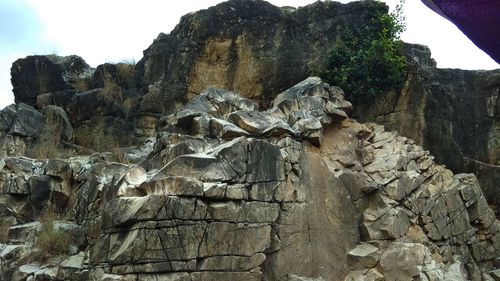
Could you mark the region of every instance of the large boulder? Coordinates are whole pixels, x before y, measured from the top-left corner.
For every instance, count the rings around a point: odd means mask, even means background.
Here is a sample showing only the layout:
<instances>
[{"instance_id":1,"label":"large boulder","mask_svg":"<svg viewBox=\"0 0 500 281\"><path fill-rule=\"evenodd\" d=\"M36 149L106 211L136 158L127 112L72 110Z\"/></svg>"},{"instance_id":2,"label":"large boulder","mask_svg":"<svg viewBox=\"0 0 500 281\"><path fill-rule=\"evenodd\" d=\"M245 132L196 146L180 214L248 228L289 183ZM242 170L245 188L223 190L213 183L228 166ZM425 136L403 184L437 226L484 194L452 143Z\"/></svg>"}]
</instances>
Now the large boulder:
<instances>
[{"instance_id":1,"label":"large boulder","mask_svg":"<svg viewBox=\"0 0 500 281\"><path fill-rule=\"evenodd\" d=\"M74 55L65 57L53 55L44 56L37 55L33 56L29 56L23 59L19 59L13 63L11 70L11 80L16 103L25 103L35 107L37 106L37 99L38 95L48 93L77 88L79 80L88 78L92 75L93 70L82 58Z\"/></svg>"}]
</instances>

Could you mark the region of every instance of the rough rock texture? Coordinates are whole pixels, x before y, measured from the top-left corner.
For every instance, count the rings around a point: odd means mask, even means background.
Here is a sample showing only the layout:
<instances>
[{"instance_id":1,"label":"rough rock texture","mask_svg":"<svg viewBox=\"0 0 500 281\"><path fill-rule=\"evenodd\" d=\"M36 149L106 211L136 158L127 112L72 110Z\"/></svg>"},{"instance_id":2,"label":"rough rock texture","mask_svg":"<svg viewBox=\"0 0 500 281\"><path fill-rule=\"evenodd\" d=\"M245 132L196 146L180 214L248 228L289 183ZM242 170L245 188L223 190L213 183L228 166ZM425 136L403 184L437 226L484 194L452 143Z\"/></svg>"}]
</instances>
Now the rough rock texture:
<instances>
[{"instance_id":1,"label":"rough rock texture","mask_svg":"<svg viewBox=\"0 0 500 281\"><path fill-rule=\"evenodd\" d=\"M24 103L36 107L37 103L37 97L41 94L69 89L73 89L79 79L84 79L91 76L93 72L91 68L81 57L75 56L60 57L55 55L47 56L42 56L36 55L20 59L13 63L11 71L13 90L16 103Z\"/></svg>"},{"instance_id":2,"label":"rough rock texture","mask_svg":"<svg viewBox=\"0 0 500 281\"><path fill-rule=\"evenodd\" d=\"M428 48L417 45L407 45L407 52L415 63L410 66L407 78L401 93L391 92L379 97L369 104L356 104L354 116L362 121L373 121L399 132L403 135L413 139L419 144L430 150L436 157L436 162L444 164L455 172L476 173L489 203L498 206L500 205L500 193L497 186L500 181L500 70L484 71L474 71L454 69L436 69Z\"/></svg>"},{"instance_id":3,"label":"rough rock texture","mask_svg":"<svg viewBox=\"0 0 500 281\"><path fill-rule=\"evenodd\" d=\"M170 35L161 34L147 50L135 69L124 64L98 66L93 74L70 85L55 65L51 75L29 57L16 62L12 74L17 100L31 104L16 103L0 111L0 280L295 280L496 280L500 274L500 226L474 174L455 174L435 162L433 156L417 144L431 145L432 135L447 149L459 147L465 155L494 157L497 99L492 98L485 108L482 96L473 103L467 93L488 84L491 72L475 73L463 72L464 83L431 82L452 70L435 71L426 50L415 46L407 50L421 65L412 69L403 93L384 96L387 105L364 111L368 117L381 108L397 104L402 110L379 121L391 127L397 119L402 133L414 137L415 141L372 123L362 124L348 117L352 109L342 90L309 76L335 36L337 28L362 26L373 11L387 9L372 0L344 5L322 1L300 9L277 8L264 1L232 1L186 16ZM49 232L72 234L72 238L59 248L64 254L47 255L39 241ZM473 126L489 130L488 147L482 137L467 151L470 140L468 115L478 122ZM48 209L57 214L54 220L43 219ZM490 109L487 121L481 120L481 109ZM451 111L438 113L445 100ZM454 111L470 103L475 110ZM25 69L36 69L34 74L23 73ZM482 85L475 81L484 74ZM51 84L51 89L36 86Z\"/></svg>"},{"instance_id":4,"label":"rough rock texture","mask_svg":"<svg viewBox=\"0 0 500 281\"><path fill-rule=\"evenodd\" d=\"M351 105L344 100L342 91L312 76L277 96L268 110L259 111L255 102L228 91L212 89L203 92L180 110L163 118L161 130L148 154L138 158L139 162L126 164L106 161L99 155L47 160L38 160L16 156L4 157L0 178L0 206L3 235L0 246L2 280L426 280L489 280L496 277L499 269L500 223L488 206L475 176L470 174L454 174L442 166L435 164L431 155L409 139L374 124L360 124L346 117ZM62 212L71 223L53 222L80 233L70 246L70 256L56 256L43 260L37 259L37 247L32 246L42 228L34 213L47 205ZM303 120L319 126L295 126ZM251 116L268 116L262 120Z\"/></svg>"},{"instance_id":5,"label":"rough rock texture","mask_svg":"<svg viewBox=\"0 0 500 281\"><path fill-rule=\"evenodd\" d=\"M79 73L74 68L63 67L65 63L52 63L53 57L34 56L19 60L12 66L12 78L16 99L39 108L53 104L64 109L74 129L77 144L95 151L103 151L99 140L89 140L81 136L95 135L121 145L137 145L145 138L154 136L160 126L162 114L172 114L209 87L223 88L258 101L261 107L271 107L271 102L278 93L318 72L325 54L333 46L339 30L352 30L362 27L374 13L386 11L387 7L375 1L365 1L342 4L328 1L316 3L297 9L287 7L279 8L260 0L244 1L231 0L208 9L186 15L170 34L161 34L144 52L144 56L134 69L123 64L104 64L98 67L92 75L84 79L87 86L74 88L66 77ZM406 81L401 92L392 91L380 96L375 100L355 105L354 118L364 122L376 122L413 139L436 156L436 161L457 173L466 172L476 174L490 204L497 206L500 200L497 184L500 180L499 155L499 87L500 75L498 71L467 71L436 68L427 48L416 45L407 45L406 52L415 63L410 66ZM229 119L251 134L270 134L263 131L272 113L261 113L245 111L237 112ZM295 124L296 128L320 129L319 123L313 123L301 112L301 120ZM226 127L227 131L221 132L224 137L234 133L226 123L214 121L211 126ZM280 131L290 130L282 124L273 128ZM320 136L311 130L311 140ZM259 119L259 123L247 124L251 119Z\"/></svg>"},{"instance_id":6,"label":"rough rock texture","mask_svg":"<svg viewBox=\"0 0 500 281\"><path fill-rule=\"evenodd\" d=\"M160 109L170 114L185 101L200 93L208 87L217 87L240 93L244 97L263 100L265 104L273 99L276 94L301 81L313 73L325 52L333 43L340 28L349 30L359 28L367 23L369 16L376 11L387 11L385 5L372 1L363 1L346 4L335 2L319 2L297 9L288 7L280 8L260 0L250 1L231 0L205 10L186 15L170 34L161 34L144 53L144 57L137 64L138 79L146 86L152 85L161 91L161 98L164 102ZM149 95L156 95L150 89Z\"/></svg>"},{"instance_id":7,"label":"rough rock texture","mask_svg":"<svg viewBox=\"0 0 500 281\"><path fill-rule=\"evenodd\" d=\"M184 101L192 99L207 87L212 86L235 91L246 97L260 100L265 105L279 92L317 72L324 55L333 44L339 29L352 30L364 25L371 14L378 10L384 12L385 6L372 1L355 2L344 5L334 2L320 2L295 10L287 8L278 8L261 1L229 1L208 9L187 15L169 35L161 34L144 53L144 57L137 65L138 81L149 87L145 97L165 100L164 104L155 103L155 111L170 113L178 108ZM457 173L464 172L475 173L479 178L490 204L499 205L500 199L497 184L500 180L499 157L499 86L500 76L499 71L468 71L449 69L436 69L428 49L415 45L408 45L406 53L418 63L411 66L402 92L389 92L373 101L356 105L354 116L364 122L376 122L413 139L436 155L437 162L445 165ZM142 102L141 111L151 110L150 104Z\"/></svg>"}]
</instances>

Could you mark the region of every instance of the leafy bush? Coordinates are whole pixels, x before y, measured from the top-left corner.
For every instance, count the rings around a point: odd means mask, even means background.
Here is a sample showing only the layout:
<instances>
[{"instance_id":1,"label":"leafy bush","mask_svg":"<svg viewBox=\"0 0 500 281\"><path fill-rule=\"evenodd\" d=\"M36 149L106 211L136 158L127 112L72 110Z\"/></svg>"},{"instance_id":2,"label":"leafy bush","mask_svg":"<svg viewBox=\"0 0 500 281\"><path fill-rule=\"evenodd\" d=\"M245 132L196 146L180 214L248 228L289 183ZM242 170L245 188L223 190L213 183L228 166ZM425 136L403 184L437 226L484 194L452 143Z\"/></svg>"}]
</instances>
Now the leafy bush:
<instances>
[{"instance_id":1,"label":"leafy bush","mask_svg":"<svg viewBox=\"0 0 500 281\"><path fill-rule=\"evenodd\" d=\"M369 98L388 90L401 87L405 76L406 60L402 52L402 43L399 39L399 34L405 30L404 19L402 15L403 0L397 7L394 13L388 14L378 10L371 15L367 26L357 30L349 30L341 26L337 28L338 34L335 42L324 63L320 76L330 84L339 86L345 91L348 98L355 101Z\"/></svg>"}]
</instances>

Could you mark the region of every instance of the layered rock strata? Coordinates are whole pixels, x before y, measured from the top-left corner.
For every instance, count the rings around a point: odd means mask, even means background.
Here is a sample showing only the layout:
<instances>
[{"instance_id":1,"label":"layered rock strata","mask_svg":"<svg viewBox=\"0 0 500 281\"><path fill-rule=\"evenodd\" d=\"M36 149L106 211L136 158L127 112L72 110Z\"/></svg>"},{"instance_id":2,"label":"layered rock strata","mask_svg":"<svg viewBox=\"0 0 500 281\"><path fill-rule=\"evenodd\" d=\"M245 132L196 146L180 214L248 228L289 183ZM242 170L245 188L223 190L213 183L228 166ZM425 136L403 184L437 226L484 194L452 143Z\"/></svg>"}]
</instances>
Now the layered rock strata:
<instances>
[{"instance_id":1,"label":"layered rock strata","mask_svg":"<svg viewBox=\"0 0 500 281\"><path fill-rule=\"evenodd\" d=\"M276 94L312 75L318 75L328 52L335 44L339 32L350 32L364 27L375 14L388 12L386 5L373 1L363 1L344 4L330 1L314 3L297 9L286 7L279 8L261 0L243 1L231 0L211 8L186 15L171 33L159 35L144 52L144 56L132 69L122 64L104 64L92 70L79 57L33 56L19 60L12 66L12 79L16 101L40 108L49 105L59 106L66 111L75 131L77 143L95 150L101 150L95 142L88 143L81 135L102 135L122 145L138 144L146 137L154 136L162 115L174 113L209 86L233 91L269 107ZM496 208L500 201L497 184L500 180L500 170L498 166L499 137L498 98L500 77L498 71L468 71L449 69L437 69L428 49L417 45L407 45L406 52L411 62L403 90L389 92L355 105L354 117L363 122L377 122L414 140L435 155L437 163L444 164L456 173L467 172L476 174L490 204Z\"/></svg>"},{"instance_id":2,"label":"layered rock strata","mask_svg":"<svg viewBox=\"0 0 500 281\"><path fill-rule=\"evenodd\" d=\"M500 241L500 223L488 205L474 175L453 173L433 161L433 157L411 140L374 124L363 125L347 117L350 107L339 88L329 86L317 78L309 78L275 97L271 109L260 111L257 103L231 92L215 89L205 91L177 112L163 118L161 133L151 142L129 153L132 164L105 161L102 154L61 159L39 160L16 156L4 158L0 199L4 236L1 253L4 280L323 280L490 280L498 274ZM67 222L54 222L82 234L71 245L70 257L52 257L44 262L26 257L36 255L36 247L31 247L40 228L33 211L48 205L66 213Z\"/></svg>"},{"instance_id":3,"label":"layered rock strata","mask_svg":"<svg viewBox=\"0 0 500 281\"><path fill-rule=\"evenodd\" d=\"M436 162L444 164L454 172L467 172L476 174L488 200L497 210L500 203L498 184L500 180L499 136L500 128L500 101L498 97L500 92L500 70L480 71L436 68L429 49L423 46L415 45L407 45L407 50L412 62L409 67L409 72L401 92L389 92L374 99L371 104L356 104L354 115L363 122L372 121L385 126L415 140L419 144L430 150L436 157Z\"/></svg>"}]
</instances>

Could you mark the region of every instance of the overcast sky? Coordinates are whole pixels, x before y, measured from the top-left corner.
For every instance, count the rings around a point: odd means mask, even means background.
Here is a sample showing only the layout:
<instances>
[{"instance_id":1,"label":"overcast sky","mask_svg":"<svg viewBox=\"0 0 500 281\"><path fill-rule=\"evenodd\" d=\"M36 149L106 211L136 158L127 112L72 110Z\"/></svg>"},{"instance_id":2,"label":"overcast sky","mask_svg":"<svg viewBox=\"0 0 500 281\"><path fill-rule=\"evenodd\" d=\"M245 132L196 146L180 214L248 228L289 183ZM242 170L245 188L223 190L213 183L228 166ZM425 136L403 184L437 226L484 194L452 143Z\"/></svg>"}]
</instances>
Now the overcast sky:
<instances>
[{"instance_id":1,"label":"overcast sky","mask_svg":"<svg viewBox=\"0 0 500 281\"><path fill-rule=\"evenodd\" d=\"M93 67L105 62L136 61L141 59L143 50L147 48L160 32L169 33L184 14L212 6L223 1L217 0L176 0L170 1L152 0L0 0L0 109L13 102L10 80L10 69L12 62L18 58L33 54L50 54L67 55L76 54L82 57ZM438 63L438 67L447 68L480 69L492 69L500 67L490 57L476 47L452 24L430 10L417 0L407 0L404 9L407 22L407 30L402 36L403 41L428 45ZM302 6L315 2L314 0L272 0L268 1L279 6ZM393 7L399 0L387 0L388 5ZM351 2L345 0L339 2Z\"/></svg>"}]
</instances>

